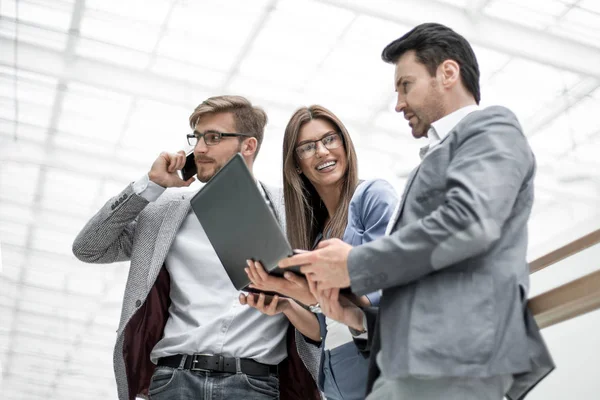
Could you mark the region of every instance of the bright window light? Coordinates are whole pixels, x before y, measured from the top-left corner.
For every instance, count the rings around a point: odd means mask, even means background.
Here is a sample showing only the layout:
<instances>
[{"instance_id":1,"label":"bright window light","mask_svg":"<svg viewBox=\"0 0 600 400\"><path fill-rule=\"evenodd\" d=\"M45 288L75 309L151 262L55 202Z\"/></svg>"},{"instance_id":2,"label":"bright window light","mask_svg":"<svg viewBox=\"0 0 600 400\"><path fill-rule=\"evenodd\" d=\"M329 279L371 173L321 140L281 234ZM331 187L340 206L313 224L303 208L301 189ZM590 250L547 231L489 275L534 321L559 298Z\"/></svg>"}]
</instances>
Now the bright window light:
<instances>
[{"instance_id":1,"label":"bright window light","mask_svg":"<svg viewBox=\"0 0 600 400\"><path fill-rule=\"evenodd\" d=\"M20 41L40 46L43 48L47 48L61 51L65 49L68 36L66 33L59 31L26 24L19 24L18 31L16 25L13 21L2 19L2 24L0 24L0 39L5 38L14 41L17 35L18 35ZM13 61L14 54L12 48L9 53L1 55L3 60L9 60Z\"/></svg>"},{"instance_id":2,"label":"bright window light","mask_svg":"<svg viewBox=\"0 0 600 400\"><path fill-rule=\"evenodd\" d=\"M81 56L102 61L105 61L112 64L139 69L147 68L150 59L149 54L142 52L118 46L83 38L80 39L76 48L76 53Z\"/></svg>"},{"instance_id":3,"label":"bright window light","mask_svg":"<svg viewBox=\"0 0 600 400\"><path fill-rule=\"evenodd\" d=\"M154 0L150 1L140 0L129 0L125 1L117 0L86 0L85 5L88 12L101 11L122 17L130 20L146 22L150 24L159 25L164 21L173 2L168 0Z\"/></svg>"},{"instance_id":4,"label":"bright window light","mask_svg":"<svg viewBox=\"0 0 600 400\"><path fill-rule=\"evenodd\" d=\"M600 25L600 17L597 13L578 8L573 8L565 15L563 20L568 23L577 25L582 27L586 27L592 30L597 30Z\"/></svg>"},{"instance_id":5,"label":"bright window light","mask_svg":"<svg viewBox=\"0 0 600 400\"><path fill-rule=\"evenodd\" d=\"M582 0L578 2L578 6L583 9L594 12L597 14L600 14L600 3L596 0Z\"/></svg>"},{"instance_id":6,"label":"bright window light","mask_svg":"<svg viewBox=\"0 0 600 400\"><path fill-rule=\"evenodd\" d=\"M224 83L227 75L225 71L206 68L193 64L188 61L181 61L170 59L166 57L156 57L150 70L158 74L174 78L180 80L200 85L206 88L218 88Z\"/></svg>"},{"instance_id":7,"label":"bright window light","mask_svg":"<svg viewBox=\"0 0 600 400\"><path fill-rule=\"evenodd\" d=\"M59 130L80 138L90 138L110 143L116 144L120 137L124 123L124 119L117 120L108 118L104 119L99 119L88 117L79 114L75 112L68 112L66 111L62 113L58 126Z\"/></svg>"},{"instance_id":8,"label":"bright window light","mask_svg":"<svg viewBox=\"0 0 600 400\"><path fill-rule=\"evenodd\" d=\"M81 29L81 36L88 38L95 39L102 42L115 44L144 52L151 52L157 41L160 26L143 23L109 14L97 12L88 12L82 22Z\"/></svg>"},{"instance_id":9,"label":"bright window light","mask_svg":"<svg viewBox=\"0 0 600 400\"><path fill-rule=\"evenodd\" d=\"M542 12L543 9L531 9L521 6L517 3L513 3L502 1L497 1L487 6L484 10L485 14L494 17L506 20L511 22L538 29L543 29L553 24L555 20L555 16L549 13Z\"/></svg>"},{"instance_id":10,"label":"bright window light","mask_svg":"<svg viewBox=\"0 0 600 400\"><path fill-rule=\"evenodd\" d=\"M218 42L228 46L238 46L244 42L256 24L262 23L258 19L264 10L263 1L241 2L200 2L187 1L174 4L173 11L168 22L168 30L183 34L197 43L205 41Z\"/></svg>"},{"instance_id":11,"label":"bright window light","mask_svg":"<svg viewBox=\"0 0 600 400\"><path fill-rule=\"evenodd\" d=\"M202 67L209 68L216 70L227 70L229 66L233 63L243 43L241 42L236 45L228 45L220 41L210 41L206 40L200 41L194 39L184 33L168 32L160 41L157 51L158 54L177 60L185 62L191 62Z\"/></svg>"},{"instance_id":12,"label":"bright window light","mask_svg":"<svg viewBox=\"0 0 600 400\"><path fill-rule=\"evenodd\" d=\"M17 19L17 5L18 7L18 17L20 21L24 21L33 24L37 26L50 28L61 31L67 32L70 25L73 7L73 1L53 1L50 3L40 0L28 0L24 1L4 0L0 9L2 16L13 19Z\"/></svg>"},{"instance_id":13,"label":"bright window light","mask_svg":"<svg viewBox=\"0 0 600 400\"><path fill-rule=\"evenodd\" d=\"M352 47L358 46L367 49L372 49L380 55L382 50L387 44L403 35L411 29L411 26L405 25L398 23L383 20L374 17L362 15L356 15L354 19L343 36L343 40L346 45Z\"/></svg>"}]
</instances>

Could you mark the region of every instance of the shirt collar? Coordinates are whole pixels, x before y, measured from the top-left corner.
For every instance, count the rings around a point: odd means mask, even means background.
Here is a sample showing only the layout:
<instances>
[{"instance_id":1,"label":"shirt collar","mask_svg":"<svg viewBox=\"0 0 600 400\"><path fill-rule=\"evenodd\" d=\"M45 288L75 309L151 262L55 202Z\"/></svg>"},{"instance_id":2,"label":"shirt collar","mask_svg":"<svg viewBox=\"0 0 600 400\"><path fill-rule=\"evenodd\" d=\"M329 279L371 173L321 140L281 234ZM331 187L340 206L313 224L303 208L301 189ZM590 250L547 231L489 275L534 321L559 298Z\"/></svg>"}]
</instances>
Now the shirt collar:
<instances>
[{"instance_id":1,"label":"shirt collar","mask_svg":"<svg viewBox=\"0 0 600 400\"><path fill-rule=\"evenodd\" d=\"M465 117L472 112L477 111L480 107L477 105L470 105L461 108L451 113L432 123L428 132L428 136L430 145L435 144L443 140L456 125Z\"/></svg>"}]
</instances>

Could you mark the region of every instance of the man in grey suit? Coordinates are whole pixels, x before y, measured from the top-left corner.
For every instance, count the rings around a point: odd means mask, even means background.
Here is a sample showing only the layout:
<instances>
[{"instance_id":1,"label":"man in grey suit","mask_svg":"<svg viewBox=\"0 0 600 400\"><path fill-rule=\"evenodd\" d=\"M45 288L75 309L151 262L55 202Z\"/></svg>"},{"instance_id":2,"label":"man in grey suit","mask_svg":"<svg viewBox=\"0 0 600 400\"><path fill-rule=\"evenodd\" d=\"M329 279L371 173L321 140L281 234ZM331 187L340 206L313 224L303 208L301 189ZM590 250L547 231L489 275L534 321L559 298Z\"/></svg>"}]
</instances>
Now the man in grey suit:
<instances>
[{"instance_id":1,"label":"man in grey suit","mask_svg":"<svg viewBox=\"0 0 600 400\"><path fill-rule=\"evenodd\" d=\"M194 193L165 189L190 185L194 178L184 181L176 173L185 165L187 155L182 151L177 153L162 153L154 162L148 174L128 186L101 209L88 223L74 241L73 252L82 261L93 263L108 263L131 260L114 354L114 364L119 400L133 400L140 394L156 400L215 398L224 399L278 399L281 391L281 399L319 399L314 380L298 357L286 316L269 317L252 308L239 305L239 293L233 286L199 222L191 210L189 199ZM193 146L198 179L205 183L239 151L251 170L262 141L267 118L266 113L241 96L217 96L205 100L192 113L189 120L193 132L187 135L189 144ZM280 222L284 223L282 191L256 182Z\"/></svg>"},{"instance_id":2,"label":"man in grey suit","mask_svg":"<svg viewBox=\"0 0 600 400\"><path fill-rule=\"evenodd\" d=\"M372 345L374 381L368 400L401 399L500 400L506 395L511 399L520 399L555 367L526 304L529 283L526 257L528 220L533 202L535 159L515 115L504 107L479 108L479 69L473 50L464 38L443 25L429 23L420 25L387 46L382 53L383 60L395 65L396 111L404 114L415 138L427 137L429 144L421 151L422 161L409 178L401 201L388 227L388 236L355 248L336 240L323 241L318 250L281 261L281 266L304 265L302 269L327 295L348 285L358 295L383 289L377 327L365 325L375 331Z\"/></svg>"}]
</instances>

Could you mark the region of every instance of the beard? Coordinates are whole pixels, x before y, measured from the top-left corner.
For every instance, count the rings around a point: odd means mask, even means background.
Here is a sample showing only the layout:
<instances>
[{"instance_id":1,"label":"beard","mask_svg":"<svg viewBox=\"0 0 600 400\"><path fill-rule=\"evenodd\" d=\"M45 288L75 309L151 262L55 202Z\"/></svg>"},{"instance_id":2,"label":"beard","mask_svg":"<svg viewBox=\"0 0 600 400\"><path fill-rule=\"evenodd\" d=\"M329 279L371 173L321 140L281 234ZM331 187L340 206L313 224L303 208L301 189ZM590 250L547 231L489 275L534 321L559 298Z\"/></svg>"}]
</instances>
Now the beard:
<instances>
[{"instance_id":1,"label":"beard","mask_svg":"<svg viewBox=\"0 0 600 400\"><path fill-rule=\"evenodd\" d=\"M413 126L412 131L413 137L420 138L427 135L432 123L440 119L445 116L445 109L441 93L437 89L438 86L436 81L433 79L423 103L419 110L411 110L416 117L417 123Z\"/></svg>"},{"instance_id":2,"label":"beard","mask_svg":"<svg viewBox=\"0 0 600 400\"><path fill-rule=\"evenodd\" d=\"M196 176L199 181L203 183L207 182L223 168L224 166L236 153L241 152L242 143L240 142L235 152L230 155L226 160L217 161L216 159L204 156L199 156L196 160L204 161L206 163L196 163L197 168L197 172Z\"/></svg>"}]
</instances>

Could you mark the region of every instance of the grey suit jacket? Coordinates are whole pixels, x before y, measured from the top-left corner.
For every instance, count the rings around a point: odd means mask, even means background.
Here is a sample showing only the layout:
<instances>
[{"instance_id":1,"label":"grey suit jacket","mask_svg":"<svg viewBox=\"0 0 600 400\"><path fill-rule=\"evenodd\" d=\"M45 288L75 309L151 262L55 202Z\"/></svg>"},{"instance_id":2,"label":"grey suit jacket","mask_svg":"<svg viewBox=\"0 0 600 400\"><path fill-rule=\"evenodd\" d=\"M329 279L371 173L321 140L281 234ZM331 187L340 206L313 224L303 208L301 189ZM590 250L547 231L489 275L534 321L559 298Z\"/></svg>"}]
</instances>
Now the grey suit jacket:
<instances>
[{"instance_id":1,"label":"grey suit jacket","mask_svg":"<svg viewBox=\"0 0 600 400\"><path fill-rule=\"evenodd\" d=\"M167 316L165 303L168 299L168 274L163 267L167 254L178 230L190 210L190 198L194 193L184 193L178 190L167 190L153 203L134 193L131 183L125 190L108 202L86 225L76 238L73 245L73 253L82 261L93 263L108 263L131 260L131 264L125 290L114 352L114 366L119 400L132 399L138 394L145 394L153 368L147 355L162 333ZM316 382L319 352L307 345L300 334L296 334L298 352ZM285 224L282 189L262 185L281 224ZM166 279L156 279L160 276L166 275ZM143 337L133 337L141 332Z\"/></svg>"},{"instance_id":2,"label":"grey suit jacket","mask_svg":"<svg viewBox=\"0 0 600 400\"><path fill-rule=\"evenodd\" d=\"M352 250L348 260L352 289L357 295L383 289L379 318L380 355L385 378L418 377L485 377L507 374L515 375L515 383L509 394L510 398L521 398L555 367L536 326L526 306L529 283L529 269L526 261L527 239L527 223L533 203L535 160L517 119L509 109L496 106L474 112L465 117L436 147L432 148L409 178L397 212L390 222L390 235Z\"/></svg>"}]
</instances>

